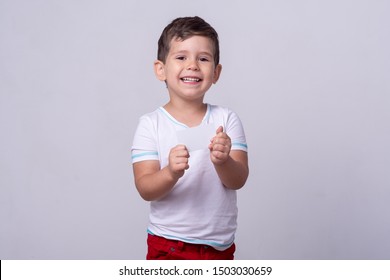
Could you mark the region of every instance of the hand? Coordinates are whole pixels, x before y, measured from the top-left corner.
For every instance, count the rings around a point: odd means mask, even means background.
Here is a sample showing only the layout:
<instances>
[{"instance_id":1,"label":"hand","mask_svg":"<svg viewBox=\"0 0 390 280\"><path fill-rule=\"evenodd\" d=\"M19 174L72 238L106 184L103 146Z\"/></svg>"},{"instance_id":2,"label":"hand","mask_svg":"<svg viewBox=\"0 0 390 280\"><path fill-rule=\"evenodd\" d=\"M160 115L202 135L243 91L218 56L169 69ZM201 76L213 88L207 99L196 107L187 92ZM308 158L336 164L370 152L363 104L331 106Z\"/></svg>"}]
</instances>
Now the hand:
<instances>
[{"instance_id":1,"label":"hand","mask_svg":"<svg viewBox=\"0 0 390 280\"><path fill-rule=\"evenodd\" d=\"M176 179L178 179L184 175L185 169L186 171L189 167L188 163L189 153L187 149L184 145L178 145L171 149L169 156L169 161L168 168L170 172L171 175Z\"/></svg>"},{"instance_id":2,"label":"hand","mask_svg":"<svg viewBox=\"0 0 390 280\"><path fill-rule=\"evenodd\" d=\"M231 140L229 136L224 132L223 131L223 127L221 126L217 129L216 134L216 136L211 139L211 143L209 144L210 154L211 161L216 165L221 165L227 161L228 160L231 148Z\"/></svg>"}]
</instances>

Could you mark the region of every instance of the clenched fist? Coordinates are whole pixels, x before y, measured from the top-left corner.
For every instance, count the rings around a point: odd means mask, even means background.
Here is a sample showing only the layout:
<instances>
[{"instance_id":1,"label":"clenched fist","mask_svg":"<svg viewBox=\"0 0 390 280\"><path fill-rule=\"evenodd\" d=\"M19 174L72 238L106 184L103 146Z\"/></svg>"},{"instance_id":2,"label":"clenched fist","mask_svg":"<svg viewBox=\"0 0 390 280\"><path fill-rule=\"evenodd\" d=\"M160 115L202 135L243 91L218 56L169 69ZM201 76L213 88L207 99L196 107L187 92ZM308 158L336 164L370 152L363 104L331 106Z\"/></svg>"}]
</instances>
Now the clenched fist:
<instances>
[{"instance_id":1,"label":"clenched fist","mask_svg":"<svg viewBox=\"0 0 390 280\"><path fill-rule=\"evenodd\" d=\"M223 128L221 125L217 130L215 136L211 139L211 143L209 144L210 154L211 161L216 165L221 165L227 161L228 160L231 148L231 140L229 136L224 132L223 133Z\"/></svg>"},{"instance_id":2,"label":"clenched fist","mask_svg":"<svg viewBox=\"0 0 390 280\"><path fill-rule=\"evenodd\" d=\"M171 149L169 156L169 162L168 167L171 174L174 178L178 179L183 176L185 171L189 168L189 164L188 163L190 155L187 149L184 145L178 145Z\"/></svg>"}]
</instances>

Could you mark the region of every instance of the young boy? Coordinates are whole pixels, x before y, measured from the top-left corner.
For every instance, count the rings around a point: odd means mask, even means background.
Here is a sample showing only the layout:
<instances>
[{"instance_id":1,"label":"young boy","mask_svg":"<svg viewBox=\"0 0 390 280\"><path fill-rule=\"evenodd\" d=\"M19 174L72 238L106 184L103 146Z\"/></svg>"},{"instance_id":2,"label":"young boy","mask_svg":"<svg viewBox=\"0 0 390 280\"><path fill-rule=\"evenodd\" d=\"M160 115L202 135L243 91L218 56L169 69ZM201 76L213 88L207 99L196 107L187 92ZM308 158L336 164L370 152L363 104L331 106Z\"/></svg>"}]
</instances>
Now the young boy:
<instances>
[{"instance_id":1,"label":"young boy","mask_svg":"<svg viewBox=\"0 0 390 280\"><path fill-rule=\"evenodd\" d=\"M248 175L247 145L242 125L237 115L229 109L204 103L205 92L218 81L222 68L219 62L219 43L217 33L209 24L199 17L187 17L176 19L165 28L158 42L158 60L153 64L157 79L165 82L169 95L169 102L153 112L141 117L135 134L132 149L133 168L136 187L142 198L151 202L150 221L148 228L148 248L147 259L233 259L235 250L234 238L237 225L237 213L236 190L244 186ZM195 127L201 130L208 126L212 126L213 135L207 139L204 149L189 150L185 143L180 143L178 134L190 131ZM192 134L193 139L197 137L204 132Z\"/></svg>"}]
</instances>

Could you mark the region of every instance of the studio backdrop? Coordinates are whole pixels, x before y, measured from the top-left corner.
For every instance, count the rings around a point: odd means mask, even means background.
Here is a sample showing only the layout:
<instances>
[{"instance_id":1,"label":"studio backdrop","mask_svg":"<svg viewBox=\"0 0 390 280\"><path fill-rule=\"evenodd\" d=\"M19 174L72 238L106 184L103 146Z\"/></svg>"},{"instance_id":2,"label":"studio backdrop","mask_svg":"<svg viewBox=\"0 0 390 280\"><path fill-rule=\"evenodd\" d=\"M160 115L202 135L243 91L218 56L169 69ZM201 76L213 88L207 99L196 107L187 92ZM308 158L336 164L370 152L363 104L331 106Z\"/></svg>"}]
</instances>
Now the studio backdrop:
<instances>
[{"instance_id":1,"label":"studio backdrop","mask_svg":"<svg viewBox=\"0 0 390 280\"><path fill-rule=\"evenodd\" d=\"M133 180L130 149L139 117L168 102L166 87L154 77L153 66L157 51L157 41L163 28L176 17L199 15L216 28L220 38L222 76L206 95L206 102L231 108L240 116L246 133L249 150L250 174L245 187L238 191L239 218L236 239L236 259L390 259L390 253L390 33L389 2L376 0L289 1L285 0L235 1L98 1L0 0L0 259L144 259L146 254L146 230L149 206L137 193Z\"/></svg>"}]
</instances>

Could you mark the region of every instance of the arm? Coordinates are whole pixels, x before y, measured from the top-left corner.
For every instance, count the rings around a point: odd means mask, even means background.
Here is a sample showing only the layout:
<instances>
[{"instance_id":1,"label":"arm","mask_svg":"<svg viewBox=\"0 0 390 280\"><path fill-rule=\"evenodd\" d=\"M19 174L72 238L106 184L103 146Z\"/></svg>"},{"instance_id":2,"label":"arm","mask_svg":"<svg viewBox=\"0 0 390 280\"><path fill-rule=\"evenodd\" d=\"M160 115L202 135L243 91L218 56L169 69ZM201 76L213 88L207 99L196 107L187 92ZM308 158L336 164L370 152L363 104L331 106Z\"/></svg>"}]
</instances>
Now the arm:
<instances>
[{"instance_id":1,"label":"arm","mask_svg":"<svg viewBox=\"0 0 390 280\"><path fill-rule=\"evenodd\" d=\"M179 145L171 149L169 157L169 164L160 170L160 163L156 160L151 160L138 162L133 164L134 178L136 187L142 198L148 201L152 201L161 198L170 192L176 183L184 174L185 170L189 168L188 161L189 154L184 145Z\"/></svg>"},{"instance_id":2,"label":"arm","mask_svg":"<svg viewBox=\"0 0 390 280\"><path fill-rule=\"evenodd\" d=\"M248 160L247 152L236 150L231 151L231 142L230 138L227 134L223 132L223 127L218 127L216 136L212 140L209 146L210 152L210 158L214 165L216 171L218 175L224 186L230 189L239 189L244 186L247 179L249 173Z\"/></svg>"}]
</instances>

